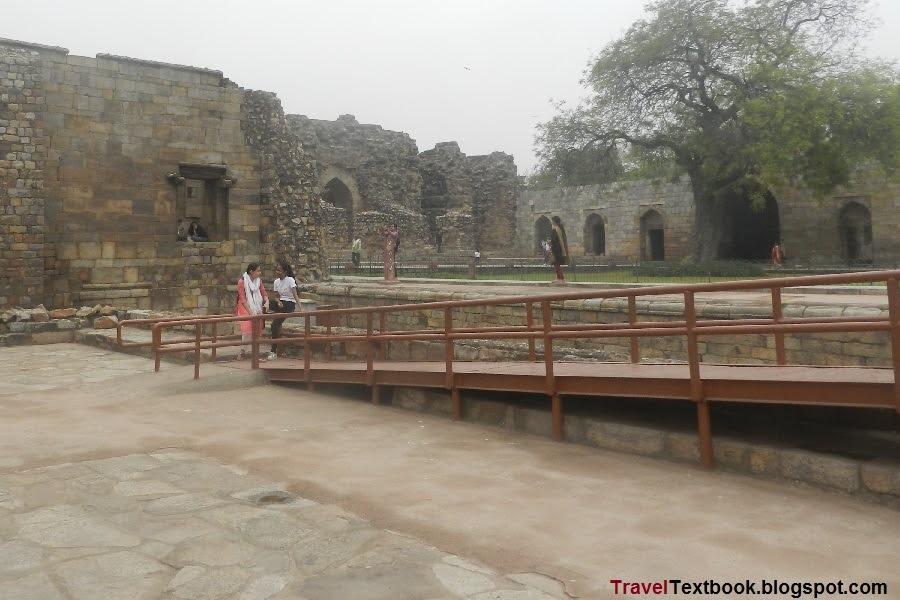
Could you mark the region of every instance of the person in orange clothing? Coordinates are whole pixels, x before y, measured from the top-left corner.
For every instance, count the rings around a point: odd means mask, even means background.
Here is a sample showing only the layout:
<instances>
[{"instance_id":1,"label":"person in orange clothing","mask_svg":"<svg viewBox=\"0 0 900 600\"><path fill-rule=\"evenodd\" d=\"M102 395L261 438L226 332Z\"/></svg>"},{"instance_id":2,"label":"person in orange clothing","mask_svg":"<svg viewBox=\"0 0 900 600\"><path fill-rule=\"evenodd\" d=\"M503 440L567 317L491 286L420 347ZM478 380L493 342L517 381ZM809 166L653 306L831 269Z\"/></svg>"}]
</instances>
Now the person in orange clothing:
<instances>
[{"instance_id":1,"label":"person in orange clothing","mask_svg":"<svg viewBox=\"0 0 900 600\"><path fill-rule=\"evenodd\" d=\"M782 266L784 258L783 253L780 242L776 242L770 252L770 258L773 265L778 266Z\"/></svg>"},{"instance_id":2,"label":"person in orange clothing","mask_svg":"<svg viewBox=\"0 0 900 600\"><path fill-rule=\"evenodd\" d=\"M242 277L237 283L238 299L235 314L242 316L262 314L268 312L269 306L268 296L261 279L261 268L259 263L250 263ZM252 338L253 328L253 321L246 320L240 322L242 342L249 342ZM244 344L237 359L242 360L246 358L248 345ZM262 331L262 322L256 323L257 333Z\"/></svg>"}]
</instances>

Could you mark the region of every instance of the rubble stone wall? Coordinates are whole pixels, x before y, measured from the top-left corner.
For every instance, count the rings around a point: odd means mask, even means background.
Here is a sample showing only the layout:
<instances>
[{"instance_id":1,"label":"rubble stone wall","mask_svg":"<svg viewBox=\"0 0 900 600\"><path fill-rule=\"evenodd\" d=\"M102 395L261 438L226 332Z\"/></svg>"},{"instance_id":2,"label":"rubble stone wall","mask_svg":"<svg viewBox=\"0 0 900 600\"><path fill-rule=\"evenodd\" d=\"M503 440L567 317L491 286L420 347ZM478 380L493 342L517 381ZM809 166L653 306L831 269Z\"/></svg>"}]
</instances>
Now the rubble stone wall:
<instances>
[{"instance_id":1,"label":"rubble stone wall","mask_svg":"<svg viewBox=\"0 0 900 600\"><path fill-rule=\"evenodd\" d=\"M0 307L19 304L33 305L42 301L44 294L44 251L46 228L44 213L44 181L47 144L43 129L43 115L46 103L40 57L36 52L23 48L0 49L0 182ZM54 52L48 48L45 53Z\"/></svg>"}]
</instances>

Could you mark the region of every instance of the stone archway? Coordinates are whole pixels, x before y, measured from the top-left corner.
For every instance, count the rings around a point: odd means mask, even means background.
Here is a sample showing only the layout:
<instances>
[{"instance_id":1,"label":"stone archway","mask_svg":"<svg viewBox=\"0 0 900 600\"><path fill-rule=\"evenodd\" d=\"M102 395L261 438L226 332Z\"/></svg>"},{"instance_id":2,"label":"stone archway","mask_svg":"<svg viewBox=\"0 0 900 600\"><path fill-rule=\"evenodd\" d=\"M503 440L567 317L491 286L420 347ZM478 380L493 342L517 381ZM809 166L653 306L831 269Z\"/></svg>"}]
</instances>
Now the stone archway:
<instances>
[{"instance_id":1,"label":"stone archway","mask_svg":"<svg viewBox=\"0 0 900 600\"><path fill-rule=\"evenodd\" d=\"M322 200L330 204L335 208L341 210L345 216L342 223L337 223L333 224L336 233L343 234L339 236L349 242L352 241L354 232L354 216L353 197L347 185L342 182L339 178L335 177L328 181L323 188L322 195Z\"/></svg>"},{"instance_id":2,"label":"stone archway","mask_svg":"<svg viewBox=\"0 0 900 600\"><path fill-rule=\"evenodd\" d=\"M868 208L856 201L850 201L841 210L839 218L840 235L842 250L842 256L849 264L871 264L874 258L873 247L871 214Z\"/></svg>"},{"instance_id":3,"label":"stone archway","mask_svg":"<svg viewBox=\"0 0 900 600\"><path fill-rule=\"evenodd\" d=\"M583 238L584 242L584 252L588 254L598 255L606 255L606 245L605 224L603 218L595 213L591 213L585 221Z\"/></svg>"},{"instance_id":4,"label":"stone archway","mask_svg":"<svg viewBox=\"0 0 900 600\"><path fill-rule=\"evenodd\" d=\"M649 210L644 213L640 219L640 238L641 260L657 261L661 261L665 259L665 247L664 224L662 216L656 210Z\"/></svg>"},{"instance_id":5,"label":"stone archway","mask_svg":"<svg viewBox=\"0 0 900 600\"><path fill-rule=\"evenodd\" d=\"M534 252L541 256L545 255L542 242L550 237L552 226L549 218L545 216L541 216L536 220L534 228Z\"/></svg>"}]
</instances>

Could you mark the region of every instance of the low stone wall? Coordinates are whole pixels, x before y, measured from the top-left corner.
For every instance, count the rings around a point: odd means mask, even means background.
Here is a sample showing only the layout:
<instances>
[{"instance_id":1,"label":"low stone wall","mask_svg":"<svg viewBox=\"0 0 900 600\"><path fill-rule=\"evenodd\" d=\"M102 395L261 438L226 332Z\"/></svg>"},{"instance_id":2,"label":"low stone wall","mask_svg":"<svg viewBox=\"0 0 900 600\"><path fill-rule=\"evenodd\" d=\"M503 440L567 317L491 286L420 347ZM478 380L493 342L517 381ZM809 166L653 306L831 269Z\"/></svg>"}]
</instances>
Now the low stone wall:
<instances>
[{"instance_id":1,"label":"low stone wall","mask_svg":"<svg viewBox=\"0 0 900 600\"><path fill-rule=\"evenodd\" d=\"M851 456L813 451L786 443L778 445L714 434L714 458L717 469L746 474L761 478L797 481L868 498L900 508L900 461L886 457L859 454ZM569 442L603 449L661 459L700 464L699 445L696 431L621 421L609 416L590 416L567 414L565 420L565 440ZM543 409L520 405L514 401L499 401L483 394L462 392L463 420L508 430L551 437L552 425L549 407ZM394 388L391 394L382 394L382 401L406 409L452 416L450 392L409 388Z\"/></svg>"}]
</instances>

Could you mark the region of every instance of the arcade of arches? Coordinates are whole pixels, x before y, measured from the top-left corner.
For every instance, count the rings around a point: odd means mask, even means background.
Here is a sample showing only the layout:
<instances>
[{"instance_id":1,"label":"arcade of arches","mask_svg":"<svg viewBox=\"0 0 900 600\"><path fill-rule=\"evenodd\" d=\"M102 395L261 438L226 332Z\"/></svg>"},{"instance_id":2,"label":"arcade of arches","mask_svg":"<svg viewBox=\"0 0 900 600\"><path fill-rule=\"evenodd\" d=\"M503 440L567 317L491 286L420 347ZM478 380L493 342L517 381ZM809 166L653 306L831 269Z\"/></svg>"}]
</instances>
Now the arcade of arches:
<instances>
[{"instance_id":1,"label":"arcade of arches","mask_svg":"<svg viewBox=\"0 0 900 600\"><path fill-rule=\"evenodd\" d=\"M535 216L529 227L528 253L542 255L541 242L549 236L551 226L549 216L559 214L567 227L571 251L586 256L602 256L611 260L640 261L678 260L689 257L690 222L682 219L664 206L644 209L621 225L612 210L607 214L586 210L579 214L562 210L545 212ZM791 233L784 234L783 209L772 192L757 194L754 202L749 195L732 194L721 197L717 250L717 259L768 263L773 244L781 243L791 260L810 260L804 253L807 247L802 236ZM820 221L811 221L807 227L816 227L815 240L835 244L834 258L822 260L821 264L839 264L862 265L875 263L878 238L875 234L870 200L864 198L850 197L836 200L830 208L815 204ZM788 217L794 217L789 206Z\"/></svg>"}]
</instances>

